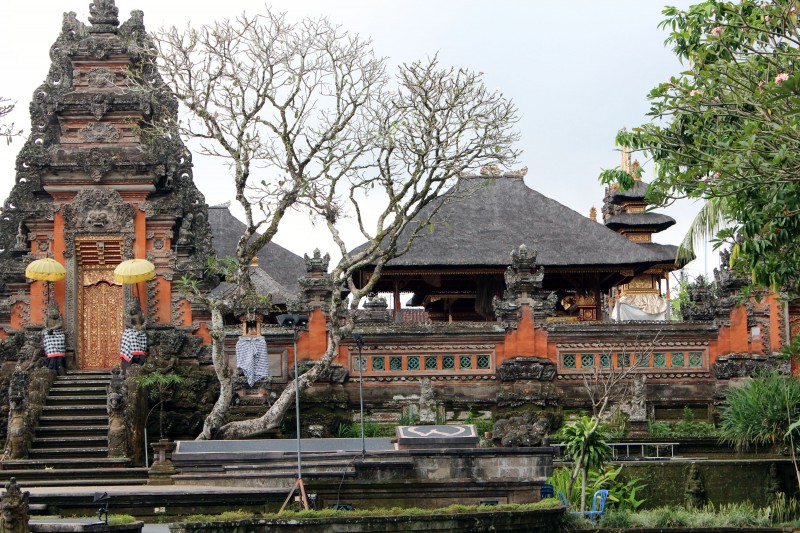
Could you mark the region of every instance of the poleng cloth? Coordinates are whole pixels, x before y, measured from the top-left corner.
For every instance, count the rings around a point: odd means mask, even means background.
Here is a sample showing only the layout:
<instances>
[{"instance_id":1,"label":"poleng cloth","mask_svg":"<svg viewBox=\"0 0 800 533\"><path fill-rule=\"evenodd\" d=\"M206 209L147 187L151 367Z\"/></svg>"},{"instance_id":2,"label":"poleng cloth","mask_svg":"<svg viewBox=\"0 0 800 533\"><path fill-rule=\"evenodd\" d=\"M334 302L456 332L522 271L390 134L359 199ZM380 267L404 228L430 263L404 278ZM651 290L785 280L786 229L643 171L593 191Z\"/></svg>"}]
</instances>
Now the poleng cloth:
<instances>
[{"instance_id":1,"label":"poleng cloth","mask_svg":"<svg viewBox=\"0 0 800 533\"><path fill-rule=\"evenodd\" d=\"M249 388L255 383L269 376L269 366L266 341L263 336L240 336L236 345L236 357L237 367L243 369Z\"/></svg>"},{"instance_id":2,"label":"poleng cloth","mask_svg":"<svg viewBox=\"0 0 800 533\"><path fill-rule=\"evenodd\" d=\"M65 332L61 329L55 329L53 330L45 330L43 338L44 350L47 358L60 357L65 357Z\"/></svg>"},{"instance_id":3,"label":"poleng cloth","mask_svg":"<svg viewBox=\"0 0 800 533\"><path fill-rule=\"evenodd\" d=\"M146 356L147 344L146 332L130 328L125 328L122 336L120 352L120 357L127 362L131 362L132 358L138 356L142 357Z\"/></svg>"}]
</instances>

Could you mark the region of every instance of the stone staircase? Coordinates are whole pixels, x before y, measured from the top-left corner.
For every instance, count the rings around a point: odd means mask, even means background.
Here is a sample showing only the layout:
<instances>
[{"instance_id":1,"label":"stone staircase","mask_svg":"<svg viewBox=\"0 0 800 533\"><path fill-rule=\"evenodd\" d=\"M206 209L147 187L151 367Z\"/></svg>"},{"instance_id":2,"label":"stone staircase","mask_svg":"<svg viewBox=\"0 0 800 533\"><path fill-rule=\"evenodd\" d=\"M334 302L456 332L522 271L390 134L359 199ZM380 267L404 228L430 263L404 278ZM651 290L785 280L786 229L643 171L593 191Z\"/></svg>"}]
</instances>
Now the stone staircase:
<instances>
[{"instance_id":1,"label":"stone staircase","mask_svg":"<svg viewBox=\"0 0 800 533\"><path fill-rule=\"evenodd\" d=\"M144 484L147 479L147 468L132 468L130 460L123 458L108 458L107 440L108 418L106 410L107 388L111 377L109 371L72 371L67 375L58 377L49 392L33 440L28 459L4 461L0 473L0 483L5 484L10 477L15 477L21 486L98 486Z\"/></svg>"}]
</instances>

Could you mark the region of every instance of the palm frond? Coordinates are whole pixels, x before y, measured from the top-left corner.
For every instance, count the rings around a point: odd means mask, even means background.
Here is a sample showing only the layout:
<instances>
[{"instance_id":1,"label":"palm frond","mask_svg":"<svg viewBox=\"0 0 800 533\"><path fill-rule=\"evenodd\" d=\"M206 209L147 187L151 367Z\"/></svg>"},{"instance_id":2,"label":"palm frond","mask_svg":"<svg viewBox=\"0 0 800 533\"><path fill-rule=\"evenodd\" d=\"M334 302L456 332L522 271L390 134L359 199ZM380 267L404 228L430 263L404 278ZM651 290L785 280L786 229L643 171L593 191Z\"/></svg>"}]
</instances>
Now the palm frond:
<instances>
[{"instance_id":1,"label":"palm frond","mask_svg":"<svg viewBox=\"0 0 800 533\"><path fill-rule=\"evenodd\" d=\"M681 267L696 258L700 245L703 245L718 231L727 225L730 219L727 215L727 201L725 197L713 197L707 199L705 203L692 222L677 251L676 258L676 264Z\"/></svg>"}]
</instances>

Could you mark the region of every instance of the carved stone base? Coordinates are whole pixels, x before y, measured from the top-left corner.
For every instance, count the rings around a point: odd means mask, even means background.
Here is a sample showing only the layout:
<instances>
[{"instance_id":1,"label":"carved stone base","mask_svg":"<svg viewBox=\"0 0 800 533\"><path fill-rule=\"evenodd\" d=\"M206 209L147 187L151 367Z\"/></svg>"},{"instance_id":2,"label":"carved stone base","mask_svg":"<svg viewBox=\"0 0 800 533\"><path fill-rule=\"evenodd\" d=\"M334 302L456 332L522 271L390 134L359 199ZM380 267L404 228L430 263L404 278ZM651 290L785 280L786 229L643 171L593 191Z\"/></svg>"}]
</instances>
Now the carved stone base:
<instances>
[{"instance_id":1,"label":"carved stone base","mask_svg":"<svg viewBox=\"0 0 800 533\"><path fill-rule=\"evenodd\" d=\"M556 369L553 363L547 359L536 357L516 357L502 363L497 371L500 381L529 380L548 381L552 381L556 374Z\"/></svg>"}]
</instances>

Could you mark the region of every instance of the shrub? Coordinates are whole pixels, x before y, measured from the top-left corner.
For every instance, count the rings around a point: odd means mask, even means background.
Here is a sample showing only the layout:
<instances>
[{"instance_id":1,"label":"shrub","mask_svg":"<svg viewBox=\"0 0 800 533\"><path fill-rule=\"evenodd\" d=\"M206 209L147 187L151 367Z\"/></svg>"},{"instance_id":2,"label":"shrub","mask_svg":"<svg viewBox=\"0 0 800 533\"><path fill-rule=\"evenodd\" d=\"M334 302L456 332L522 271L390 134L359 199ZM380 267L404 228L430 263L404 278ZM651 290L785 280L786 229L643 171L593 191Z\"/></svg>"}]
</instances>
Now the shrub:
<instances>
[{"instance_id":1,"label":"shrub","mask_svg":"<svg viewBox=\"0 0 800 533\"><path fill-rule=\"evenodd\" d=\"M800 381L795 378L781 375L776 370L759 376L741 386L728 391L720 415L720 441L735 446L740 449L747 448L752 445L767 446L780 446L787 441L787 433L792 422L800 418ZM800 432L796 428L792 434L797 442Z\"/></svg>"}]
</instances>

